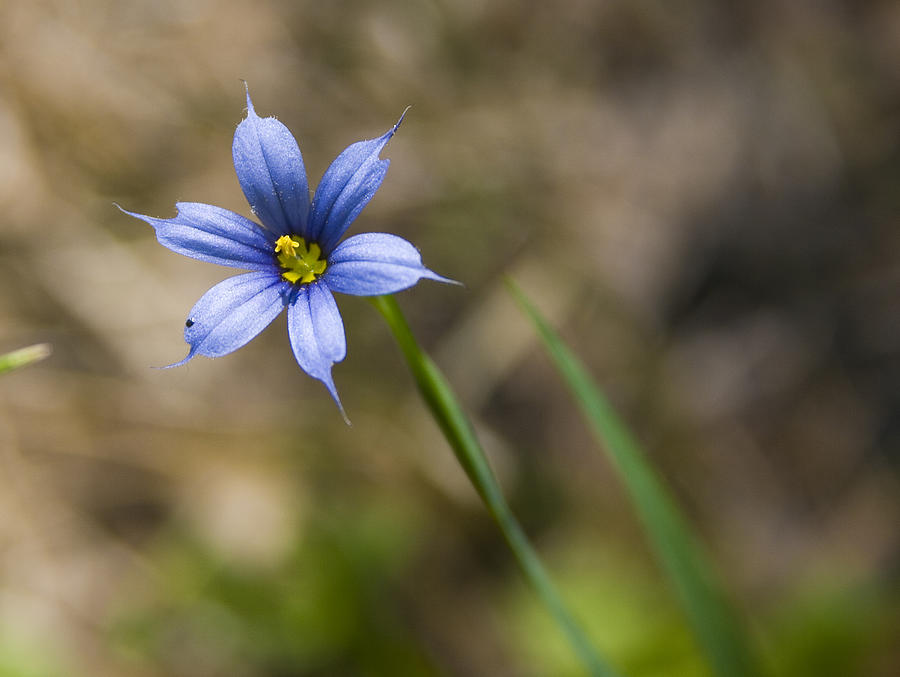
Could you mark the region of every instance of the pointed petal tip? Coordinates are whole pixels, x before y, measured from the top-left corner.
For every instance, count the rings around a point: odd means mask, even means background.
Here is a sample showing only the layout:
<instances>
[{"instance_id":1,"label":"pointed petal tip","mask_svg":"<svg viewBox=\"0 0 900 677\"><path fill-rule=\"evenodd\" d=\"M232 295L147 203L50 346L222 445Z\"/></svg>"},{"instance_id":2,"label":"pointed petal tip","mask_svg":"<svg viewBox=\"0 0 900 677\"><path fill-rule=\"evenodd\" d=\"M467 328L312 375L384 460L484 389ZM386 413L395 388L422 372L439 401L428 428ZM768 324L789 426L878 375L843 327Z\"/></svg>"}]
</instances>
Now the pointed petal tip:
<instances>
[{"instance_id":1,"label":"pointed petal tip","mask_svg":"<svg viewBox=\"0 0 900 677\"><path fill-rule=\"evenodd\" d=\"M137 218L141 218L141 215L139 215L126 209L116 202L111 203L123 213L130 216Z\"/></svg>"},{"instance_id":2,"label":"pointed petal tip","mask_svg":"<svg viewBox=\"0 0 900 677\"><path fill-rule=\"evenodd\" d=\"M130 211L113 201L113 205L123 213L130 216L146 222L155 228L158 226L154 221L168 221L171 219L165 219L153 217L135 212ZM175 218L177 218L180 212L180 205L184 203L176 203L176 214Z\"/></svg>"},{"instance_id":3,"label":"pointed petal tip","mask_svg":"<svg viewBox=\"0 0 900 677\"><path fill-rule=\"evenodd\" d=\"M342 418L348 426L352 425L350 420L344 408L335 385L332 373L333 363L324 375L320 376L313 376L325 386L337 407Z\"/></svg>"},{"instance_id":4,"label":"pointed petal tip","mask_svg":"<svg viewBox=\"0 0 900 677\"><path fill-rule=\"evenodd\" d=\"M423 275L423 279L429 279L435 281L449 284L462 287L466 286L464 283L453 279L442 276L429 269L427 271L428 275Z\"/></svg>"},{"instance_id":5,"label":"pointed petal tip","mask_svg":"<svg viewBox=\"0 0 900 677\"><path fill-rule=\"evenodd\" d=\"M338 403L339 412L344 422L348 427L352 427L352 423L342 405Z\"/></svg>"},{"instance_id":6,"label":"pointed petal tip","mask_svg":"<svg viewBox=\"0 0 900 677\"><path fill-rule=\"evenodd\" d=\"M241 80L244 85L245 89L246 99L247 105L248 117L252 115L254 116L256 115L255 110L253 106L249 91L249 86L246 80Z\"/></svg>"},{"instance_id":7,"label":"pointed petal tip","mask_svg":"<svg viewBox=\"0 0 900 677\"><path fill-rule=\"evenodd\" d=\"M404 110L401 115L399 119L394 126L395 131L401 125L405 118L407 114L411 109L413 105L408 105Z\"/></svg>"},{"instance_id":8,"label":"pointed petal tip","mask_svg":"<svg viewBox=\"0 0 900 677\"><path fill-rule=\"evenodd\" d=\"M339 410L339 412L346 425L353 426L342 404L332 377L329 372L327 379L325 378L318 379L324 384Z\"/></svg>"},{"instance_id":9,"label":"pointed petal tip","mask_svg":"<svg viewBox=\"0 0 900 677\"><path fill-rule=\"evenodd\" d=\"M150 225L156 228L156 223L154 223L155 218L127 210L117 203L114 202L113 205L117 208L123 213L134 218L141 220Z\"/></svg>"},{"instance_id":10,"label":"pointed petal tip","mask_svg":"<svg viewBox=\"0 0 900 677\"><path fill-rule=\"evenodd\" d=\"M150 368L164 370L182 366L188 362L196 355L195 351L191 350L186 357L179 361L168 365L160 366L153 366Z\"/></svg>"},{"instance_id":11,"label":"pointed petal tip","mask_svg":"<svg viewBox=\"0 0 900 677\"><path fill-rule=\"evenodd\" d=\"M402 113L399 119L394 125L384 136L386 139L390 139L396 132L400 126L403 122L407 114L412 107L411 105L408 105Z\"/></svg>"}]
</instances>

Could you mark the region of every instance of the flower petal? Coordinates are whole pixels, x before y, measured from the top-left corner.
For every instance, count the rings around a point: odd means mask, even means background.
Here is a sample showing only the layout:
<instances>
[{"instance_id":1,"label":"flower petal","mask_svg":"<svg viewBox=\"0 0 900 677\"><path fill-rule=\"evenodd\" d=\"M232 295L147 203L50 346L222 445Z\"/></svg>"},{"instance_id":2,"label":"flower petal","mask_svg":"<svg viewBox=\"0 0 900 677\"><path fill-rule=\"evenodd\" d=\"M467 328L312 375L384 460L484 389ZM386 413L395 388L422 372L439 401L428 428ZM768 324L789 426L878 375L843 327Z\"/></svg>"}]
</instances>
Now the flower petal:
<instances>
[{"instance_id":1,"label":"flower petal","mask_svg":"<svg viewBox=\"0 0 900 677\"><path fill-rule=\"evenodd\" d=\"M242 189L253 211L267 228L278 235L300 234L305 237L307 217L309 210L309 190L304 164L298 144L287 128L275 118L261 118L256 115L248 90L247 95L248 115L238 126L235 132L232 151L235 169Z\"/></svg>"},{"instance_id":2,"label":"flower petal","mask_svg":"<svg viewBox=\"0 0 900 677\"><path fill-rule=\"evenodd\" d=\"M352 144L339 155L325 172L317 188L312 204L309 222L309 237L320 244L325 255L329 254L352 222L371 199L382 183L389 165L389 160L379 160L379 153L396 131L403 120L402 116L392 129L379 138Z\"/></svg>"},{"instance_id":3,"label":"flower petal","mask_svg":"<svg viewBox=\"0 0 900 677\"><path fill-rule=\"evenodd\" d=\"M332 365L343 360L346 354L346 343L343 322L333 296L326 286L321 281L298 288L296 298L288 307L288 329L291 346L299 366L309 375L323 382L338 406L343 411L331 373Z\"/></svg>"},{"instance_id":4,"label":"flower petal","mask_svg":"<svg viewBox=\"0 0 900 677\"><path fill-rule=\"evenodd\" d=\"M171 250L195 259L248 270L267 270L277 268L273 252L274 241L271 235L257 224L234 212L210 205L199 203L176 203L177 216L171 219L161 219L130 212L119 207L124 213L147 222L155 228L158 242Z\"/></svg>"},{"instance_id":5,"label":"flower petal","mask_svg":"<svg viewBox=\"0 0 900 677\"><path fill-rule=\"evenodd\" d=\"M226 279L206 292L190 311L184 332L185 341L190 345L190 352L184 360L169 366L180 366L198 354L210 357L220 357L237 350L256 336L277 317L284 307L291 285L276 274L265 272L251 272Z\"/></svg>"},{"instance_id":6,"label":"flower petal","mask_svg":"<svg viewBox=\"0 0 900 677\"><path fill-rule=\"evenodd\" d=\"M412 286L422 278L451 283L455 281L443 277L424 267L418 250L406 240L394 235L382 233L363 233L349 238L340 244L331 254L323 279L332 291L361 296L369 296L393 293Z\"/></svg>"}]
</instances>

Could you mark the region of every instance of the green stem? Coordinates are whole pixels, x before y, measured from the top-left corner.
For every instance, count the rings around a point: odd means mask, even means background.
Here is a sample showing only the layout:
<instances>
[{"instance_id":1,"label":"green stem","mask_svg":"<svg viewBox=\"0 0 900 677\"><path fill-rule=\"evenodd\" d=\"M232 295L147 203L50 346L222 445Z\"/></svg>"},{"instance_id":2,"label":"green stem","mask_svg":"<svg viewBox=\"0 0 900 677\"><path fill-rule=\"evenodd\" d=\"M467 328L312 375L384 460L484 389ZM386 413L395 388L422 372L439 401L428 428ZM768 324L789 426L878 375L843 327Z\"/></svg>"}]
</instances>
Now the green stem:
<instances>
[{"instance_id":1,"label":"green stem","mask_svg":"<svg viewBox=\"0 0 900 677\"><path fill-rule=\"evenodd\" d=\"M386 320L396 339L426 403L449 443L456 457L502 533L527 578L566 636L591 675L602 677L615 677L616 673L598 654L566 607L523 530L509 508L469 420L443 375L433 361L421 350L393 296L380 296L370 299Z\"/></svg>"}]
</instances>

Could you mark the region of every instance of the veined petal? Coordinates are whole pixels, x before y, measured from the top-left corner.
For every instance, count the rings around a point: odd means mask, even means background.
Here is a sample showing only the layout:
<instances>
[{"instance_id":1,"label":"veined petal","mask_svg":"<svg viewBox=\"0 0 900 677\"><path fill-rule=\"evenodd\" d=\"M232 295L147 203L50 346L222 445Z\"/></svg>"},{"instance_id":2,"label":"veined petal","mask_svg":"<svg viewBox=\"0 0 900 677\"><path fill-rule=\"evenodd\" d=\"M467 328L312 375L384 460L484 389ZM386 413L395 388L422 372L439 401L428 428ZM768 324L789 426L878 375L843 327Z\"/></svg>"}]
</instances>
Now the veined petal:
<instances>
[{"instance_id":1,"label":"veined petal","mask_svg":"<svg viewBox=\"0 0 900 677\"><path fill-rule=\"evenodd\" d=\"M312 377L322 381L343 413L343 409L331 373L333 364L344 359L346 352L346 343L343 322L333 296L326 286L321 281L298 288L296 298L288 307L288 329L291 346L299 366Z\"/></svg>"},{"instance_id":2,"label":"veined petal","mask_svg":"<svg viewBox=\"0 0 900 677\"><path fill-rule=\"evenodd\" d=\"M312 204L309 222L309 235L312 240L318 242L326 256L333 249L351 223L371 199L380 186L388 169L389 161L379 159L379 153L396 131L403 120L402 115L399 121L384 135L376 139L354 143L344 150L327 169L317 188Z\"/></svg>"},{"instance_id":3,"label":"veined petal","mask_svg":"<svg viewBox=\"0 0 900 677\"><path fill-rule=\"evenodd\" d=\"M158 242L171 250L195 259L248 270L265 270L278 268L273 256L274 240L271 235L253 221L231 211L203 203L176 203L177 216L171 219L161 219L130 212L119 207L124 213L147 222L155 228Z\"/></svg>"},{"instance_id":4,"label":"veined petal","mask_svg":"<svg viewBox=\"0 0 900 677\"><path fill-rule=\"evenodd\" d=\"M332 291L361 296L370 296L393 293L412 286L424 278L451 283L455 281L443 277L424 267L418 250L406 240L394 235L383 233L364 233L347 238L332 253L323 279Z\"/></svg>"},{"instance_id":5,"label":"veined petal","mask_svg":"<svg viewBox=\"0 0 900 677\"><path fill-rule=\"evenodd\" d=\"M220 357L237 350L256 336L282 312L291 285L280 278L277 273L263 272L251 272L226 279L206 292L190 311L184 330L185 341L190 345L190 351L186 359L170 366L180 366L198 354L210 357Z\"/></svg>"},{"instance_id":6,"label":"veined petal","mask_svg":"<svg viewBox=\"0 0 900 677\"><path fill-rule=\"evenodd\" d=\"M284 125L274 118L261 118L256 115L248 90L247 95L248 116L236 127L233 143L233 161L240 185L253 211L267 228L277 235L299 234L305 237L307 218L309 210L309 188L301 152L295 139Z\"/></svg>"}]
</instances>

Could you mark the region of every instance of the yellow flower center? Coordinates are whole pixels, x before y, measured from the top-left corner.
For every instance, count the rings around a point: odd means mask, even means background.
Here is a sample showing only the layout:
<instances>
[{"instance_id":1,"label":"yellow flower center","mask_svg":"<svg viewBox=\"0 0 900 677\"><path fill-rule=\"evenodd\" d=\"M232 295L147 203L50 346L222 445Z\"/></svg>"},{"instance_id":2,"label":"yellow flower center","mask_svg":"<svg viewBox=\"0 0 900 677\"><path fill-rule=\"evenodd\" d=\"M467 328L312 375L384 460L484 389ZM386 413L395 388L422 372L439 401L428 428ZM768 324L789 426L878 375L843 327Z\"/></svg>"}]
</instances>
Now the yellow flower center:
<instances>
[{"instance_id":1,"label":"yellow flower center","mask_svg":"<svg viewBox=\"0 0 900 677\"><path fill-rule=\"evenodd\" d=\"M311 283L324 273L327 265L326 261L321 258L321 250L318 244L312 243L308 246L304 239L298 236L289 236L283 235L276 241L274 250L277 255L278 262L285 271L281 276L286 280L292 283Z\"/></svg>"}]
</instances>

